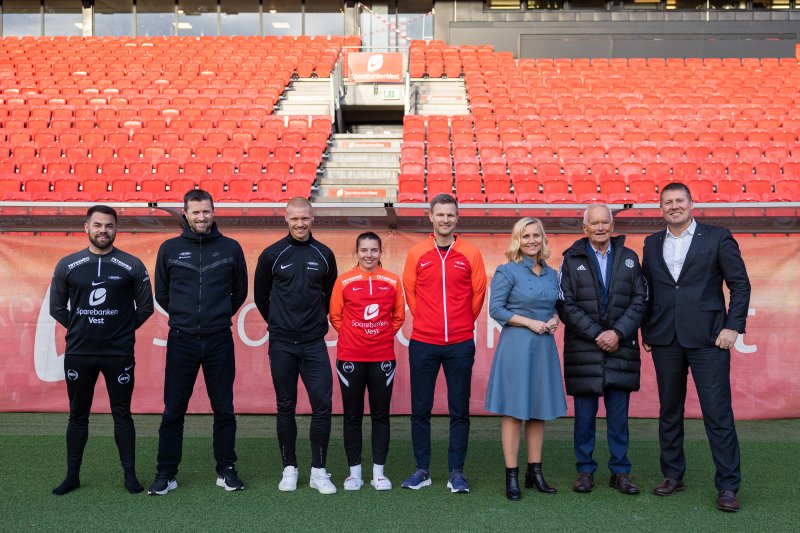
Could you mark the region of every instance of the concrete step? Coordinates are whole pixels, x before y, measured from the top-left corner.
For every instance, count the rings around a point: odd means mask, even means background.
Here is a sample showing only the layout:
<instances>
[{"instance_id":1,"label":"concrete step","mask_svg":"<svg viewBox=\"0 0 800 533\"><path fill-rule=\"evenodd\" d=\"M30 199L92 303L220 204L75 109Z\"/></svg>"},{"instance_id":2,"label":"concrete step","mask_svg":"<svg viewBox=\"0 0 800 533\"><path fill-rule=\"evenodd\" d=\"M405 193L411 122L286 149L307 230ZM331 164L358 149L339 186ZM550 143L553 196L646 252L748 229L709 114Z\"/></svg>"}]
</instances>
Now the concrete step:
<instances>
[{"instance_id":1,"label":"concrete step","mask_svg":"<svg viewBox=\"0 0 800 533\"><path fill-rule=\"evenodd\" d=\"M329 91L331 82L329 78L320 78L316 79L297 79L292 82L290 86L296 90L301 89L304 91Z\"/></svg>"},{"instance_id":2,"label":"concrete step","mask_svg":"<svg viewBox=\"0 0 800 533\"><path fill-rule=\"evenodd\" d=\"M330 115L330 105L327 103L316 103L312 104L308 103L292 103L284 102L280 104L280 109L276 110L274 114L279 115Z\"/></svg>"},{"instance_id":3,"label":"concrete step","mask_svg":"<svg viewBox=\"0 0 800 533\"><path fill-rule=\"evenodd\" d=\"M364 177L369 178L375 176L385 176L394 173L395 180L398 172L399 163L377 163L379 162L370 163L368 168L358 164L329 162L325 164L324 171L326 176L333 176L346 178L350 177L354 179Z\"/></svg>"},{"instance_id":4,"label":"concrete step","mask_svg":"<svg viewBox=\"0 0 800 533\"><path fill-rule=\"evenodd\" d=\"M293 80L288 89L283 93L282 98L275 113L277 115L330 115L330 80L326 79L315 80L311 79Z\"/></svg>"},{"instance_id":5,"label":"concrete step","mask_svg":"<svg viewBox=\"0 0 800 533\"><path fill-rule=\"evenodd\" d=\"M349 164L352 166L382 164L398 166L400 158L400 152L387 153L383 150L379 149L375 149L371 151L361 151L357 152L347 151L331 151L328 157L328 164Z\"/></svg>"},{"instance_id":6,"label":"concrete step","mask_svg":"<svg viewBox=\"0 0 800 533\"><path fill-rule=\"evenodd\" d=\"M326 184L346 185L350 184L365 185L397 185L397 171L392 169L385 169L380 169L368 170L362 169L363 172L359 173L341 169L330 169L326 170L321 183Z\"/></svg>"},{"instance_id":7,"label":"concrete step","mask_svg":"<svg viewBox=\"0 0 800 533\"><path fill-rule=\"evenodd\" d=\"M421 115L439 115L456 116L469 115L470 113L469 108L462 104L451 105L439 104L418 104L416 108L416 114Z\"/></svg>"}]
</instances>

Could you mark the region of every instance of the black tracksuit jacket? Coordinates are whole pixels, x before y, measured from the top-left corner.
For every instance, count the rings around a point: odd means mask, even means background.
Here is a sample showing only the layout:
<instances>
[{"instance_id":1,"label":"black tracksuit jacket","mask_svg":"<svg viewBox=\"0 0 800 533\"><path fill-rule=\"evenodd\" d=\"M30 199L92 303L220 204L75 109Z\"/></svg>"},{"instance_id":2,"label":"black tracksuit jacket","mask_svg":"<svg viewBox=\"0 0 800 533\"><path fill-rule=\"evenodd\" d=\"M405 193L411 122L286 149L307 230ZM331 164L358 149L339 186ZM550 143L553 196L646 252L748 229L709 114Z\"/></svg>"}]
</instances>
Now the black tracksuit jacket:
<instances>
[{"instance_id":1,"label":"black tracksuit jacket","mask_svg":"<svg viewBox=\"0 0 800 533\"><path fill-rule=\"evenodd\" d=\"M143 263L136 257L116 248L103 255L93 254L88 248L61 258L55 269L50 290L50 314L67 329L65 353L69 355L113 356L134 356L135 330L149 318L154 309L149 275Z\"/></svg>"},{"instance_id":2,"label":"black tracksuit jacket","mask_svg":"<svg viewBox=\"0 0 800 533\"><path fill-rule=\"evenodd\" d=\"M330 249L310 235L308 241L298 241L288 235L265 249L259 257L254 279L254 300L260 313L268 325L270 339L294 342L306 342L324 337L328 330L328 312L333 286L338 274L335 257Z\"/></svg>"},{"instance_id":3,"label":"black tracksuit jacket","mask_svg":"<svg viewBox=\"0 0 800 533\"><path fill-rule=\"evenodd\" d=\"M157 302L169 315L169 326L188 334L200 336L212 334L230 327L232 317L246 300L248 288L247 267L242 249L237 241L222 235L214 222L208 234L195 234L185 221L181 236L166 240L159 249L156 262L155 277L155 297Z\"/></svg>"}]
</instances>

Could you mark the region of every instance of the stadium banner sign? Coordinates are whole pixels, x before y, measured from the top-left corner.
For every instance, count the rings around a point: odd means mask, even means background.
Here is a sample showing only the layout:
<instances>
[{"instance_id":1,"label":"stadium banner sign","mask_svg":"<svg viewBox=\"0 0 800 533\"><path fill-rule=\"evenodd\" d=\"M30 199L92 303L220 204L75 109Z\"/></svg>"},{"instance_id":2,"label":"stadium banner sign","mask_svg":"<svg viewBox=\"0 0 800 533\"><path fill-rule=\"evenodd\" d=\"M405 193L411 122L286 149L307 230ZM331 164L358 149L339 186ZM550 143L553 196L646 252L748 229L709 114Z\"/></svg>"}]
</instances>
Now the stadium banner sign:
<instances>
[{"instance_id":1,"label":"stadium banner sign","mask_svg":"<svg viewBox=\"0 0 800 533\"><path fill-rule=\"evenodd\" d=\"M352 52L347 54L347 77L349 81L356 83L403 83L403 57L402 53Z\"/></svg>"},{"instance_id":2,"label":"stadium banner sign","mask_svg":"<svg viewBox=\"0 0 800 533\"><path fill-rule=\"evenodd\" d=\"M31 234L0 234L0 336L5 346L0 352L0 411L67 412L68 406L63 367L64 329L49 316L49 285L57 259L87 246L86 234ZM734 412L741 419L795 418L800 416L800 361L795 340L799 334L800 284L800 235L747 235L737 235L753 286L746 334L739 337L732 352L731 376ZM238 413L276 413L275 398L267 355L269 333L252 300L252 274L262 248L286 235L283 231L275 230L226 232L223 224L222 232L242 243L251 279L249 299L233 318L236 359L235 405ZM136 413L161 413L162 404L168 316L158 305L155 314L137 331L134 406ZM476 350L470 410L474 414L486 414L483 409L487 380L501 329L488 315L488 302L476 322ZM398 363L392 406L393 414L406 414L411 412L407 345L411 335L413 318L410 314L394 341ZM652 359L649 353L642 352L641 390L632 395L630 411L633 417L658 417L658 397ZM426 236L421 233L376 230L383 240L382 264L389 270L401 275L408 248ZM340 273L355 265L355 235L369 227L350 230L322 230L323 220L319 220L314 236L330 246L336 254ZM117 235L116 246L141 258L152 276L158 247L171 233ZM509 240L508 235L465 235L483 252L489 278L502 262ZM578 236L558 234L548 236L553 254L548 263L555 268L559 267L561 254ZM210 407L201 376L190 404L191 413L210 413ZM447 413L446 384L440 373L433 412ZM697 418L701 415L694 387L690 386L686 414ZM108 403L101 377L95 410L108 413ZM336 356L336 332L331 328L326 338L332 364ZM626 244L641 254L644 235L629 235ZM307 413L311 411L305 393L299 395L298 412ZM334 387L334 411L341 414L341 401L338 387ZM554 334L561 353L564 326ZM568 397L570 415L573 401Z\"/></svg>"}]
</instances>

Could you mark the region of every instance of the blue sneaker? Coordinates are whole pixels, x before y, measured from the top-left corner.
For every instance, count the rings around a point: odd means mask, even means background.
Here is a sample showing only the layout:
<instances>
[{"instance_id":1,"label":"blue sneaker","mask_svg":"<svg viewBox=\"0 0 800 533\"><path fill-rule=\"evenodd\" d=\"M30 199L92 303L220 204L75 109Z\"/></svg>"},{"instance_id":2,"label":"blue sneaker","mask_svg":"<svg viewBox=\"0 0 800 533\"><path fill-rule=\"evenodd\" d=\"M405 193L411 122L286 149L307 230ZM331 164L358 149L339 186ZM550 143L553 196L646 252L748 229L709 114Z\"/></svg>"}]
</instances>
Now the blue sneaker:
<instances>
[{"instance_id":1,"label":"blue sneaker","mask_svg":"<svg viewBox=\"0 0 800 533\"><path fill-rule=\"evenodd\" d=\"M462 472L460 471L452 471L447 486L451 491L453 493L469 493L470 489L468 484Z\"/></svg>"},{"instance_id":2,"label":"blue sneaker","mask_svg":"<svg viewBox=\"0 0 800 533\"><path fill-rule=\"evenodd\" d=\"M428 471L423 469L418 469L402 482L402 487L408 489L417 490L423 487L431 485L432 481Z\"/></svg>"}]
</instances>

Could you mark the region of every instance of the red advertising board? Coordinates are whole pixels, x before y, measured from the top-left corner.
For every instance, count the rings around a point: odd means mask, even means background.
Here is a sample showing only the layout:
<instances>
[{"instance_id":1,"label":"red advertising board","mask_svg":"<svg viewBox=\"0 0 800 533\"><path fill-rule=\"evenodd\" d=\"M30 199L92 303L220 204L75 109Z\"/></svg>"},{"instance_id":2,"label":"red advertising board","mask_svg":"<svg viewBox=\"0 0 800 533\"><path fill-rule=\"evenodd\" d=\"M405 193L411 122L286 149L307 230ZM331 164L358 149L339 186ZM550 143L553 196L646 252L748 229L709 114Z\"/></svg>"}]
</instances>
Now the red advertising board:
<instances>
[{"instance_id":1,"label":"red advertising board","mask_svg":"<svg viewBox=\"0 0 800 533\"><path fill-rule=\"evenodd\" d=\"M0 337L4 342L0 355L0 411L66 411L68 407L63 368L64 329L48 315L48 289L56 260L87 245L85 234L40 236L0 234ZM798 314L800 303L800 235L736 235L753 285L747 332L738 339L732 352L731 377L735 415L742 419L800 417L800 361L795 340L799 333ZM234 318L232 328L236 349L235 406L239 413L274 413L276 406L267 354L268 332L252 300L252 272L262 249L285 234L276 230L227 232L222 231L242 243L251 276L250 296ZM135 389L132 408L138 413L159 413L162 409L167 315L159 308L137 333ZM476 323L475 337L477 349L473 374L471 413L482 415L488 376L500 329L485 305ZM414 318L409 314L395 341L398 366L392 405L394 414L411 412L407 347ZM630 412L634 417L658 417L658 395L651 356L643 351L641 390L632 395ZM407 250L424 234L378 231L384 242L382 262L386 269L401 274ZM118 247L141 258L152 274L159 245L172 234L119 234L117 240ZM355 265L354 248L357 231L319 230L313 234L334 249L341 272ZM508 235L464 235L482 250L489 278L503 261ZM562 252L576 239L576 235L550 235L551 265L558 268ZM198 380L189 412L208 413L210 408L202 379ZM434 406L435 413L447 413L446 388L441 374ZM697 417L701 413L693 385L687 399L687 415ZM108 412L108 404L101 377L95 410ZM336 333L332 328L326 338L332 363L336 356ZM625 243L640 254L644 235L630 235ZM301 393L298 408L300 412L310 412L307 397ZM341 399L335 386L334 410L341 413ZM558 330L555 337L561 352L563 331Z\"/></svg>"},{"instance_id":2,"label":"red advertising board","mask_svg":"<svg viewBox=\"0 0 800 533\"><path fill-rule=\"evenodd\" d=\"M349 81L357 83L403 83L403 55L399 53L367 52L352 52L347 55L347 77Z\"/></svg>"}]
</instances>

